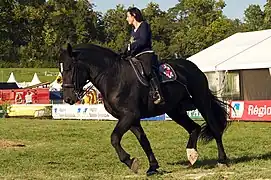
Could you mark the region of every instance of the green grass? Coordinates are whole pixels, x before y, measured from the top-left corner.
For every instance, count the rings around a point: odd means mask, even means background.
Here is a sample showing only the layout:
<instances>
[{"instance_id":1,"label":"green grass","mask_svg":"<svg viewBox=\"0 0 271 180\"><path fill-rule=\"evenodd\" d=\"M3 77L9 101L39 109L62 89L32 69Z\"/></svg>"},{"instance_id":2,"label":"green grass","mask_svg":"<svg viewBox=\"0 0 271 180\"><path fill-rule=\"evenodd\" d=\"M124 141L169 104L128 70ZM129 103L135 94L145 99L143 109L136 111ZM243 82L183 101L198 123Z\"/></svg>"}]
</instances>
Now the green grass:
<instances>
[{"instance_id":1,"label":"green grass","mask_svg":"<svg viewBox=\"0 0 271 180\"><path fill-rule=\"evenodd\" d=\"M56 76L45 76L45 72L58 72L58 69L56 68L0 68L0 78L1 82L5 82L7 81L9 77L11 72L13 72L17 82L29 82L32 80L34 73L38 73L37 74L41 82L47 82L47 81L51 82L55 80Z\"/></svg>"},{"instance_id":2,"label":"green grass","mask_svg":"<svg viewBox=\"0 0 271 180\"><path fill-rule=\"evenodd\" d=\"M141 164L139 174L135 175L124 165L120 163L115 152L110 143L110 134L116 122L102 121L69 121L26 119L0 119L0 139L8 140L22 143L26 145L25 147L18 147L0 148L0 179L147 179L145 172L148 167L147 159L135 137L129 131L124 137L122 143L125 149L134 157L139 158ZM151 143L154 152L160 164L160 170L165 173L149 178L151 179L258 179L271 178L271 142L270 137L271 127L271 123L233 123L225 134L224 139L225 149L231 161L229 168L222 168L216 167L217 151L215 142L205 145L200 142L198 149L200 154L200 158L194 168L188 168L183 164L187 161L185 147L188 136L185 131L173 122L166 121L162 122L146 122L141 122Z\"/></svg>"}]
</instances>

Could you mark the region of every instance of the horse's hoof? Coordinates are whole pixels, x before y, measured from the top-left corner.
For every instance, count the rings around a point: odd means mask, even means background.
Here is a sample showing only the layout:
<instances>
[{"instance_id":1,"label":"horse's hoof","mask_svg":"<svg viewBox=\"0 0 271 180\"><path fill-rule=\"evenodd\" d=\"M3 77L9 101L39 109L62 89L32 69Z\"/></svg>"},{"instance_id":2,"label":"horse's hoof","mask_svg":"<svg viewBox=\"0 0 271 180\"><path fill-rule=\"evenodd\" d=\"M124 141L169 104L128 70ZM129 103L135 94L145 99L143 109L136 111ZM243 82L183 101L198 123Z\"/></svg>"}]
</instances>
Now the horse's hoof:
<instances>
[{"instance_id":1,"label":"horse's hoof","mask_svg":"<svg viewBox=\"0 0 271 180\"><path fill-rule=\"evenodd\" d=\"M160 173L155 169L149 169L146 174L148 175L146 176L149 176L154 175Z\"/></svg>"},{"instance_id":2,"label":"horse's hoof","mask_svg":"<svg viewBox=\"0 0 271 180\"><path fill-rule=\"evenodd\" d=\"M199 156L198 152L194 149L187 149L187 157L189 161L191 164L192 165L194 165L197 160Z\"/></svg>"},{"instance_id":3,"label":"horse's hoof","mask_svg":"<svg viewBox=\"0 0 271 180\"><path fill-rule=\"evenodd\" d=\"M133 158L132 161L131 169L134 173L138 173L139 165L139 160L137 158Z\"/></svg>"},{"instance_id":4,"label":"horse's hoof","mask_svg":"<svg viewBox=\"0 0 271 180\"><path fill-rule=\"evenodd\" d=\"M194 168L193 164L190 163L192 162L187 162L186 168L188 169L193 168Z\"/></svg>"},{"instance_id":5,"label":"horse's hoof","mask_svg":"<svg viewBox=\"0 0 271 180\"><path fill-rule=\"evenodd\" d=\"M226 163L217 163L217 166L220 168L226 168L230 166Z\"/></svg>"}]
</instances>

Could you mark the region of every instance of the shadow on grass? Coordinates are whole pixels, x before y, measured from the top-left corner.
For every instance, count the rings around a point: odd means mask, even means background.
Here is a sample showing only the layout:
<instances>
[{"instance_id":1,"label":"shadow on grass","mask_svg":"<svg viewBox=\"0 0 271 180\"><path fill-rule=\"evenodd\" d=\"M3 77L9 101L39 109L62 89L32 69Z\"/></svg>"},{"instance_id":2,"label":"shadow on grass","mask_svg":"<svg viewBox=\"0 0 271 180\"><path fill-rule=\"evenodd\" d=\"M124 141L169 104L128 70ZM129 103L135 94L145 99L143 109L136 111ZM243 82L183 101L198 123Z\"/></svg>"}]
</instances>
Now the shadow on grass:
<instances>
[{"instance_id":1,"label":"shadow on grass","mask_svg":"<svg viewBox=\"0 0 271 180\"><path fill-rule=\"evenodd\" d=\"M167 164L172 165L181 165L186 167L187 168L204 168L209 169L217 167L217 159L202 159L204 160L199 160L192 166L190 165L188 161L180 161L171 163L167 163ZM230 166L234 164L242 163L251 161L256 160L270 160L271 158L271 152L267 152L269 153L264 154L245 156L238 157L229 159L228 162L228 163Z\"/></svg>"}]
</instances>

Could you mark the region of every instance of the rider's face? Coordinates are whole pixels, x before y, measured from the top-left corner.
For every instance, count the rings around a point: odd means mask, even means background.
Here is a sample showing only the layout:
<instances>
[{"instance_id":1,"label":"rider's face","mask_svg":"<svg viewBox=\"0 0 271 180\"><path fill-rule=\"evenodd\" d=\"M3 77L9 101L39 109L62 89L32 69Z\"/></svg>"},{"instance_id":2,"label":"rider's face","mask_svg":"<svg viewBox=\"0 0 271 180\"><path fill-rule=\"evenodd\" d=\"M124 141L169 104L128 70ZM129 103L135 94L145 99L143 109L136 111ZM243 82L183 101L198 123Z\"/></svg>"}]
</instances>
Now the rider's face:
<instances>
[{"instance_id":1,"label":"rider's face","mask_svg":"<svg viewBox=\"0 0 271 180\"><path fill-rule=\"evenodd\" d=\"M132 25L135 20L134 16L131 15L130 12L127 12L127 18L126 19L129 24Z\"/></svg>"}]
</instances>

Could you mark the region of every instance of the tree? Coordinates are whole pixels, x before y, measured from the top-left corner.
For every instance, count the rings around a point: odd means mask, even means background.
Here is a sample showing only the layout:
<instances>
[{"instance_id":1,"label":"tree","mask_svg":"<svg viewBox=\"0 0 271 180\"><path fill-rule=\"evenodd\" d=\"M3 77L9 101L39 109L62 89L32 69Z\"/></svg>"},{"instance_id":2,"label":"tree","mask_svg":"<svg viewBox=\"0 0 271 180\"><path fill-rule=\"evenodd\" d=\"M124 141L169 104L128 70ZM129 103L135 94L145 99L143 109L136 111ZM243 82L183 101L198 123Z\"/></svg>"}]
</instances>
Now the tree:
<instances>
[{"instance_id":1,"label":"tree","mask_svg":"<svg viewBox=\"0 0 271 180\"><path fill-rule=\"evenodd\" d=\"M105 46L116 51L120 51L128 45L130 36L131 28L126 21L126 10L123 5L117 5L115 9L110 9L104 14L93 10L93 4L88 0L0 0L0 56L1 62L0 66L15 67L21 66L22 67L55 67L57 64L59 49L68 42L73 44L86 43L93 43ZM237 32L266 29L271 28L271 5L270 0L267 0L263 10L257 5L250 5L245 11L245 24L238 19L229 19L223 15L222 11L226 3L222 0L180 0L175 6L167 11L162 11L157 3L149 3L142 11L145 18L151 26L153 39L153 49L159 55L160 59L170 58L177 54L182 57L188 57Z\"/></svg>"},{"instance_id":2,"label":"tree","mask_svg":"<svg viewBox=\"0 0 271 180\"><path fill-rule=\"evenodd\" d=\"M267 1L264 7L264 17L265 15L264 20L264 28L266 29L270 29L271 27L271 0L267 0Z\"/></svg>"},{"instance_id":3,"label":"tree","mask_svg":"<svg viewBox=\"0 0 271 180\"><path fill-rule=\"evenodd\" d=\"M0 1L0 55L1 65L2 67L2 62L5 61L3 64L4 64L8 61L12 61L16 60L16 47L13 47L12 35L14 30L13 25L14 24L13 17L14 1L6 0L2 0L4 1Z\"/></svg>"},{"instance_id":4,"label":"tree","mask_svg":"<svg viewBox=\"0 0 271 180\"><path fill-rule=\"evenodd\" d=\"M100 40L98 39L99 33L97 32L98 26L98 14L95 12L94 12L92 8L93 4L92 4L87 0L78 0L76 4L76 8L73 15L74 16L73 21L76 27L76 34L77 40L76 42L77 44L82 43L86 43L91 42L96 40Z\"/></svg>"},{"instance_id":5,"label":"tree","mask_svg":"<svg viewBox=\"0 0 271 180\"><path fill-rule=\"evenodd\" d=\"M165 12L160 9L158 4L154 3L149 3L146 8L145 7L142 11L145 18L150 24L152 30L153 48L160 58L165 59L163 58L168 58L173 55L171 55L168 49L168 47L170 44L171 35L172 31L172 23L169 16L167 16L166 12Z\"/></svg>"},{"instance_id":6,"label":"tree","mask_svg":"<svg viewBox=\"0 0 271 180\"><path fill-rule=\"evenodd\" d=\"M260 6L258 5L249 5L249 7L244 11L245 16L244 21L245 19L245 24L247 31L254 31L263 29L264 16L264 12L262 11Z\"/></svg>"},{"instance_id":7,"label":"tree","mask_svg":"<svg viewBox=\"0 0 271 180\"><path fill-rule=\"evenodd\" d=\"M213 0L182 0L173 8L169 10L170 16L174 19L176 24L177 24L172 37L170 49L171 53L176 53L180 56L185 58L190 56L206 48L219 41L224 39L237 31L236 22L231 20L224 16L222 11L225 6L225 2L222 0L217 1Z\"/></svg>"},{"instance_id":8,"label":"tree","mask_svg":"<svg viewBox=\"0 0 271 180\"><path fill-rule=\"evenodd\" d=\"M17 4L13 10L14 14L14 19L17 24L19 28L17 31L19 37L20 43L18 49L18 56L20 60L19 65L25 67L30 67L37 66L42 64L42 45L43 41L42 34L45 17L44 5L45 1L25 1L21 4Z\"/></svg>"},{"instance_id":9,"label":"tree","mask_svg":"<svg viewBox=\"0 0 271 180\"><path fill-rule=\"evenodd\" d=\"M79 1L71 0L49 0L46 5L46 20L43 27L43 31L42 35L44 40L44 54L47 54L48 63L52 65L57 64L58 55L59 49L63 46L68 42L72 44L83 43L87 43L92 38L92 34L88 32L94 31L91 25L93 21L92 10L92 5L86 0L77 0Z\"/></svg>"},{"instance_id":10,"label":"tree","mask_svg":"<svg viewBox=\"0 0 271 180\"><path fill-rule=\"evenodd\" d=\"M105 37L105 46L116 51L121 51L127 46L130 35L131 28L128 24L126 20L126 12L127 12L123 5L118 5L117 4L116 9L110 9L104 14L103 18L103 22Z\"/></svg>"}]
</instances>

